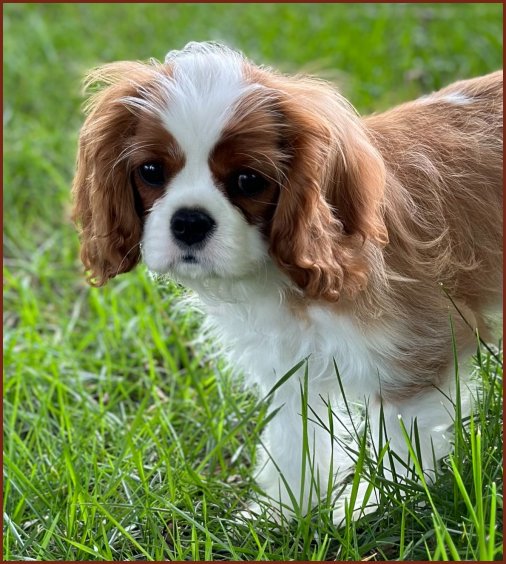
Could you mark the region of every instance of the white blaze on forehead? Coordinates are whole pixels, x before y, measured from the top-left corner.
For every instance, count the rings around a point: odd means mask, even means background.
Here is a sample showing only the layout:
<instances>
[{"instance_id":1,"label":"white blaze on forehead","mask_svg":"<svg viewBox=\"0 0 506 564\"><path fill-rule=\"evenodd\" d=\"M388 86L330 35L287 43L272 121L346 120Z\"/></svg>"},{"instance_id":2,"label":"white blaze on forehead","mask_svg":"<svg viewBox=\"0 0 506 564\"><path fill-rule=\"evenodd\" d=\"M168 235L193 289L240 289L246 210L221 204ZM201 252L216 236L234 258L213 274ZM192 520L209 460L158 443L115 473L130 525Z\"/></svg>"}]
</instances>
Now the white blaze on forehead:
<instances>
[{"instance_id":1,"label":"white blaze on forehead","mask_svg":"<svg viewBox=\"0 0 506 564\"><path fill-rule=\"evenodd\" d=\"M210 153L221 137L224 128L233 116L238 103L246 93L259 86L249 84L243 77L244 60L240 54L226 48L208 44L189 44L181 51L169 53L165 61L170 68L170 77L162 71L156 75L157 87L151 95L147 90L143 99L138 98L132 105L155 114L175 140L184 153L185 163L182 169L171 178L165 194L155 203L146 220L142 242L144 260L150 269L160 273L172 272L190 279L216 276L225 277L243 276L255 269L265 260L267 253L262 236L257 228L248 224L242 215L216 185L209 164ZM184 259L186 250L180 248L171 231L171 219L176 209L187 208L199 208L212 217L217 225L203 247L191 249L196 263L187 264Z\"/></svg>"},{"instance_id":2,"label":"white blaze on forehead","mask_svg":"<svg viewBox=\"0 0 506 564\"><path fill-rule=\"evenodd\" d=\"M227 48L205 43L190 43L181 51L170 51L165 60L172 68L172 76L163 80L163 86L167 96L167 104L162 113L161 117L164 125L182 148L187 158L206 158L218 140L224 127L232 115L238 101L252 87L243 79L243 56Z\"/></svg>"}]
</instances>

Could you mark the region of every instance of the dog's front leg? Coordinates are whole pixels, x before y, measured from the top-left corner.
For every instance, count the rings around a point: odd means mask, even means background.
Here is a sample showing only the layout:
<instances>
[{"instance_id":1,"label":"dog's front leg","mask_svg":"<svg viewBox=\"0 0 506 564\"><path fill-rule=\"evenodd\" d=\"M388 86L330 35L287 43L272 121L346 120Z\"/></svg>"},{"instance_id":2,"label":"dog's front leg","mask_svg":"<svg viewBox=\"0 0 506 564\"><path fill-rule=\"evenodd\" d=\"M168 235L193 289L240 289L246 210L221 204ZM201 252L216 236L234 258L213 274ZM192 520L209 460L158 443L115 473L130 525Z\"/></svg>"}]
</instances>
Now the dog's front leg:
<instances>
[{"instance_id":1,"label":"dog's front leg","mask_svg":"<svg viewBox=\"0 0 506 564\"><path fill-rule=\"evenodd\" d=\"M328 400L323 399L323 394L313 394L307 401L299 391L288 388L274 398L271 408L277 411L264 432L258 454L257 468L255 478L263 493L259 497L259 501L250 505L250 512L259 513L265 510L271 518L280 521L281 517L289 518L295 515L304 515L316 504L327 499L331 502L333 495L333 486L350 472L353 462L352 458L344 445L350 440L349 427L344 424L342 416L337 416Z\"/></svg>"}]
</instances>

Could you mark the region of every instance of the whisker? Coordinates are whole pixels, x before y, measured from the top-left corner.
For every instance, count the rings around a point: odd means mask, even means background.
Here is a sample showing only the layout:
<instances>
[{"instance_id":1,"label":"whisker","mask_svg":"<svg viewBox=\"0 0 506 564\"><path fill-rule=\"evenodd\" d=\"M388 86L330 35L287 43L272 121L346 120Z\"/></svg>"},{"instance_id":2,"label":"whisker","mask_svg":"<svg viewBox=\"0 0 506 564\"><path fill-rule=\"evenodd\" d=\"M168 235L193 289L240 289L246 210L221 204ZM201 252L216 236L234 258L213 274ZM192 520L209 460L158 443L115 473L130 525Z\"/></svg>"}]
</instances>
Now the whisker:
<instances>
[{"instance_id":1,"label":"whisker","mask_svg":"<svg viewBox=\"0 0 506 564\"><path fill-rule=\"evenodd\" d=\"M138 247L140 248L140 242L138 242L132 246L125 254L118 266L117 270L116 271L116 275L117 275L121 272L121 268L124 263L126 260L129 254L133 251Z\"/></svg>"}]
</instances>

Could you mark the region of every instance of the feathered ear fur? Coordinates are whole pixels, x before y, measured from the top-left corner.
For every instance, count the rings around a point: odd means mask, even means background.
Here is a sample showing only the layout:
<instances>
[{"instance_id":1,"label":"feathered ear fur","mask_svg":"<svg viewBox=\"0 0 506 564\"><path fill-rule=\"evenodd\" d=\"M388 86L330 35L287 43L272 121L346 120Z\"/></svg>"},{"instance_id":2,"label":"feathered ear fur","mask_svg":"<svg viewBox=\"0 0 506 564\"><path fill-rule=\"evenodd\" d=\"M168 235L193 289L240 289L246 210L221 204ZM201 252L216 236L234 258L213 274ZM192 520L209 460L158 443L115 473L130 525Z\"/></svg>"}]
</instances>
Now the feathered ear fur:
<instances>
[{"instance_id":1,"label":"feathered ear fur","mask_svg":"<svg viewBox=\"0 0 506 564\"><path fill-rule=\"evenodd\" d=\"M81 258L89 274L89 280L93 285L100 286L116 275L130 270L138 263L140 256L139 242L142 228L141 219L136 210L134 190L131 183L128 159L122 158L129 145L127 141L134 133L138 119L133 111L124 102L125 97L142 97L142 86L151 78L153 71L149 66L140 63L120 62L101 67L92 72L87 79L86 87L106 86L91 97L87 107L89 114L80 133L76 173L72 187L74 201L73 218L80 228L81 242Z\"/></svg>"},{"instance_id":2,"label":"feathered ear fur","mask_svg":"<svg viewBox=\"0 0 506 564\"><path fill-rule=\"evenodd\" d=\"M382 214L382 203L385 181L385 170L383 159L371 143L361 122L351 106L327 83L315 79L280 77L267 73L259 80L280 95L280 106L292 159L286 182L281 188L278 205L273 220L270 235L271 254L278 264L310 298L337 301L343 290L351 296L366 286L369 269L367 249L372 245L381 246L387 243L387 233Z\"/></svg>"}]
</instances>

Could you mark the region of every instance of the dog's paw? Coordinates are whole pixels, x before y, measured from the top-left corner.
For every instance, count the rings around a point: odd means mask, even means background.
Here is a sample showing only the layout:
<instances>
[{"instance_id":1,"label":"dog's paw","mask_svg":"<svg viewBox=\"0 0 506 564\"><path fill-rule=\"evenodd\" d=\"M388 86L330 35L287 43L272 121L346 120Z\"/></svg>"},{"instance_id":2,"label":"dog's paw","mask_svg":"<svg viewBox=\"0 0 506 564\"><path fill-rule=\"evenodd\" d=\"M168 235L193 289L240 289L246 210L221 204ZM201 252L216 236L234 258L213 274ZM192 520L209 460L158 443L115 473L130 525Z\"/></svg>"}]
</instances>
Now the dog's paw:
<instances>
[{"instance_id":1,"label":"dog's paw","mask_svg":"<svg viewBox=\"0 0 506 564\"><path fill-rule=\"evenodd\" d=\"M259 503L255 502L250 502L245 509L242 510L237 513L237 520L247 521L251 520L255 520L259 518L265 511Z\"/></svg>"},{"instance_id":2,"label":"dog's paw","mask_svg":"<svg viewBox=\"0 0 506 564\"><path fill-rule=\"evenodd\" d=\"M273 507L267 500L264 502L250 502L246 508L246 509L239 511L236 515L236 521L244 523L249 521L264 520L269 522L278 528L283 523L289 522L293 516L293 512L287 511L289 510L280 511L279 507Z\"/></svg>"},{"instance_id":3,"label":"dog's paw","mask_svg":"<svg viewBox=\"0 0 506 564\"><path fill-rule=\"evenodd\" d=\"M352 484L346 487L335 504L333 512L333 522L337 527L345 525L347 515L351 515L351 519L356 521L363 517L376 511L379 503L379 495L377 490L368 482L364 481L360 481L357 488L356 495L353 503L353 507L350 506L352 497L353 489Z\"/></svg>"}]
</instances>

